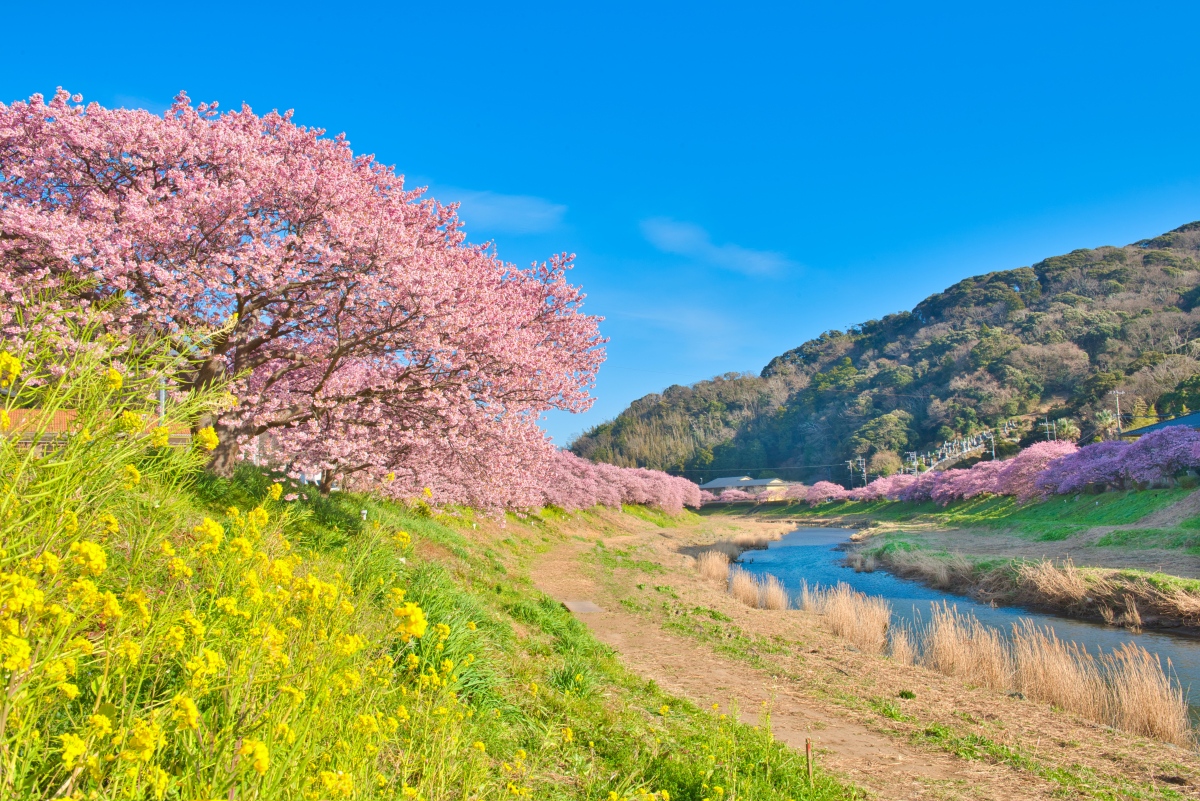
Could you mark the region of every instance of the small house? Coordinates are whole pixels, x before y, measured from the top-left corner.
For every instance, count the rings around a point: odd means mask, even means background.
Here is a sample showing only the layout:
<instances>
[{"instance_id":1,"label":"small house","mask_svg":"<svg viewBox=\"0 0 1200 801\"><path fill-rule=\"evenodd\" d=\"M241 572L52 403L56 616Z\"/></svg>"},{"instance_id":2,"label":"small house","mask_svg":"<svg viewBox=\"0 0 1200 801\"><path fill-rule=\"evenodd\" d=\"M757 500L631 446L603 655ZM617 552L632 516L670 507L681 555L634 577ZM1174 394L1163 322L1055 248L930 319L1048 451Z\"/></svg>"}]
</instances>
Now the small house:
<instances>
[{"instance_id":1,"label":"small house","mask_svg":"<svg viewBox=\"0 0 1200 801\"><path fill-rule=\"evenodd\" d=\"M708 491L719 496L725 489L737 489L757 494L765 492L767 499L772 500L782 498L789 484L778 478L762 479L753 479L748 476L735 476L719 478L700 485L700 489Z\"/></svg>"}]
</instances>

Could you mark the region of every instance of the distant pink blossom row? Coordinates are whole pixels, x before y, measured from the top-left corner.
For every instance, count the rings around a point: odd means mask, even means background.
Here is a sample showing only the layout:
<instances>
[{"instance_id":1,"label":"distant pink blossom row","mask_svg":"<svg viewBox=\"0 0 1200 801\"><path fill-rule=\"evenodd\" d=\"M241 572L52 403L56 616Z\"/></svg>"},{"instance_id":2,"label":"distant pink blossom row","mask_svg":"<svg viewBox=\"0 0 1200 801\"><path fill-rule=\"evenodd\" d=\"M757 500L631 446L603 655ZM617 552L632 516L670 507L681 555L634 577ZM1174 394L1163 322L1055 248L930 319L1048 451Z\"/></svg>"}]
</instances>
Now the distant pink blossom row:
<instances>
[{"instance_id":1,"label":"distant pink blossom row","mask_svg":"<svg viewBox=\"0 0 1200 801\"><path fill-rule=\"evenodd\" d=\"M694 482L659 471L640 468L623 468L605 463L593 463L566 451L556 451L540 489L541 498L522 498L519 506L532 507L552 505L569 511L593 507L598 505L617 508L624 504L639 504L658 508L672 514L678 514L685 506L700 507L703 493Z\"/></svg>"},{"instance_id":2,"label":"distant pink blossom row","mask_svg":"<svg viewBox=\"0 0 1200 801\"><path fill-rule=\"evenodd\" d=\"M1118 441L1097 443L1080 448L1067 441L1035 443L1009 460L980 462L969 468L881 477L862 487L849 490L833 482L820 481L811 486L792 484L784 497L813 505L840 500L865 501L869 500L934 501L940 504L987 495L1013 496L1022 502L1052 494L1065 494L1091 489L1101 490L1164 485L1185 470L1200 468L1200 433L1183 425L1152 432L1133 442ZM727 490L718 498L704 499L725 502L765 499L740 490Z\"/></svg>"}]
</instances>

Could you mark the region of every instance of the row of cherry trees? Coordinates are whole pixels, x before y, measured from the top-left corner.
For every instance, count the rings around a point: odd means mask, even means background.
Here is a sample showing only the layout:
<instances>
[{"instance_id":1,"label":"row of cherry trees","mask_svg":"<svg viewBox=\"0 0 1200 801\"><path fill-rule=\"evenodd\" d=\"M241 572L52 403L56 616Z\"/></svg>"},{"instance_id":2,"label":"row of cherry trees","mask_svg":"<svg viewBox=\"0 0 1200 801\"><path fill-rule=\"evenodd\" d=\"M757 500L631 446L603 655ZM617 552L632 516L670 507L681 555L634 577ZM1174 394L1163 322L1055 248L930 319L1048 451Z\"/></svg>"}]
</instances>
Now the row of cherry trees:
<instances>
[{"instance_id":1,"label":"row of cherry trees","mask_svg":"<svg viewBox=\"0 0 1200 801\"><path fill-rule=\"evenodd\" d=\"M1182 425L1154 431L1133 442L1119 441L1102 442L1080 447L1065 441L1035 443L1007 461L980 461L970 468L879 477L864 487L849 490L826 480L808 486L797 484L788 487L786 497L813 505L838 500L865 500L934 501L943 505L953 501L988 495L1012 496L1022 501L1054 494L1165 485L1186 470L1200 468L1200 433ZM757 500L757 496L738 490L727 490L718 498L710 496L704 500L734 501Z\"/></svg>"},{"instance_id":2,"label":"row of cherry trees","mask_svg":"<svg viewBox=\"0 0 1200 801\"><path fill-rule=\"evenodd\" d=\"M574 257L564 254L523 270L501 261L490 247L467 244L453 205L442 205L369 156L355 155L345 138L295 124L290 113L257 115L247 107L224 113L180 95L162 117L141 110L107 109L62 92L0 107L0 327L17 337L32 305L52 294L70 297L63 313L101 315L108 330L118 337L167 336L191 360L187 371L168 377L176 393L224 383L237 401L212 421L219 438L211 469L227 475L248 449L295 472L377 487L394 495L493 508L534 505L550 493L564 506L585 506L584 498L641 498L669 509L693 499L673 482L636 473L597 477L557 452L537 426L547 410L585 411L604 350L597 317L582 313L583 293L565 279ZM549 486L559 480L578 483L578 492Z\"/></svg>"}]
</instances>

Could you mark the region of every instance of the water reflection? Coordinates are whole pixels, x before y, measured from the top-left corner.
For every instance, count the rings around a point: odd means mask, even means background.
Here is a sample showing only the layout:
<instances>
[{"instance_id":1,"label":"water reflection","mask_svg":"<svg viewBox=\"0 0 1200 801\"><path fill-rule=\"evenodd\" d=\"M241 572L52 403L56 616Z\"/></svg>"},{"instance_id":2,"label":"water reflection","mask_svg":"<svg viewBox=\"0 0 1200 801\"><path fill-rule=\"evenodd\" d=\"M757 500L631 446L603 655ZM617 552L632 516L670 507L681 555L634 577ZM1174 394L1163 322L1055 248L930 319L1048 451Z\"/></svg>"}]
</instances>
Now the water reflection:
<instances>
[{"instance_id":1,"label":"water reflection","mask_svg":"<svg viewBox=\"0 0 1200 801\"><path fill-rule=\"evenodd\" d=\"M948 594L879 570L872 573L858 573L841 565L844 553L835 548L848 539L853 531L825 528L802 528L785 535L781 540L770 543L767 549L744 552L742 559L744 568L755 574L770 573L778 577L792 594L796 594L802 578L812 585L832 586L842 581L862 592L887 598L892 604L894 617L911 623L929 619L932 605L947 600L961 611L973 614L983 623L1009 631L1012 624L1024 617L1053 627L1061 639L1075 641L1095 653L1098 647L1107 652L1126 642L1135 642L1163 659L1164 668L1168 659L1192 706L1200 705L1200 640L1151 631L1135 634L1125 630L1009 607L996 608L975 602L964 596Z\"/></svg>"}]
</instances>

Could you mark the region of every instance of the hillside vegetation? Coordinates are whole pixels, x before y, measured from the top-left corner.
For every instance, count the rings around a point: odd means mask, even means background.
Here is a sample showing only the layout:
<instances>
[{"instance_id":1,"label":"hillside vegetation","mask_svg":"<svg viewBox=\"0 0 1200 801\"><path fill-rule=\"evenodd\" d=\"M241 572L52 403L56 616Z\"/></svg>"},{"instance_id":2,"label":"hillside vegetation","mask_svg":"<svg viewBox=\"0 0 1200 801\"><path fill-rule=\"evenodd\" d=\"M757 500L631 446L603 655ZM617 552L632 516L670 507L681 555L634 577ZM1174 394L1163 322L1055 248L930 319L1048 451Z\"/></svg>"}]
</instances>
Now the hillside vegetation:
<instances>
[{"instance_id":1,"label":"hillside vegetation","mask_svg":"<svg viewBox=\"0 0 1200 801\"><path fill-rule=\"evenodd\" d=\"M1121 390L1124 427L1200 407L1200 223L1191 223L1161 236L1126 246L1079 250L1026 267L969 278L903 312L841 331L830 331L773 359L759 374L727 374L686 387L677 385L637 400L618 417L583 434L571 446L577 454L596 461L666 470L698 479L746 471L798 480L830 479L850 483L844 460L861 456L878 475L897 470L907 451L920 450L1012 419L1024 445L1042 435L1035 419L1044 414L1060 422L1060 434L1081 435L1081 441L1113 434L1117 425L1110 391ZM1017 448L1017 442L999 442L998 457Z\"/></svg>"}]
</instances>

